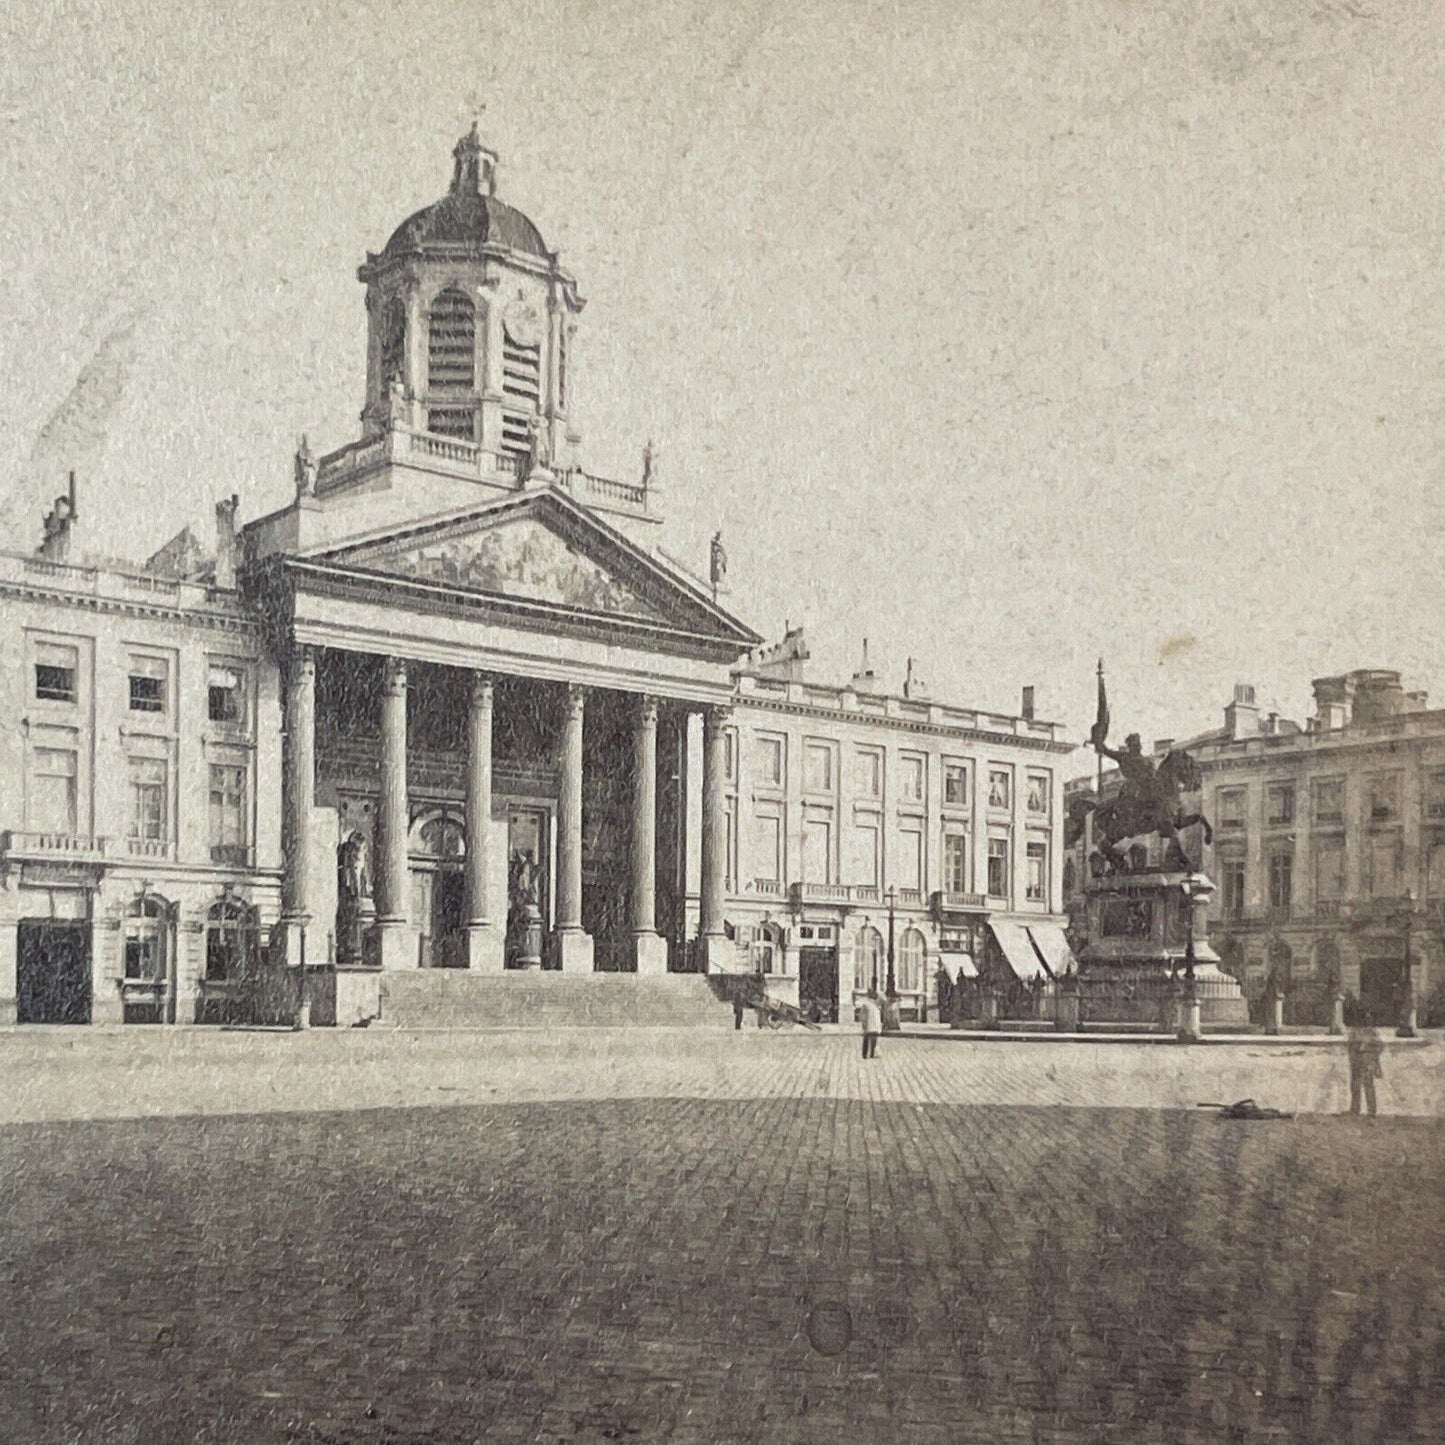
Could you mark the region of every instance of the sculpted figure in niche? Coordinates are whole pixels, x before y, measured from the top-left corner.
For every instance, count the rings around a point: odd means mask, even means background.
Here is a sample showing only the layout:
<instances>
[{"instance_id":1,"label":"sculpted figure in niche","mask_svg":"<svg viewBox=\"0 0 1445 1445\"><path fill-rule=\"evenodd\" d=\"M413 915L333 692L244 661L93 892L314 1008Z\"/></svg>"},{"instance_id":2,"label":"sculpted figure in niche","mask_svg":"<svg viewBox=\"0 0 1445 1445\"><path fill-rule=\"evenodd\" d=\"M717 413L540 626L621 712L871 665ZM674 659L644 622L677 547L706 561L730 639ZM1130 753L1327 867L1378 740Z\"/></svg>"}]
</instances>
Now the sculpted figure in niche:
<instances>
[{"instance_id":1,"label":"sculpted figure in niche","mask_svg":"<svg viewBox=\"0 0 1445 1445\"><path fill-rule=\"evenodd\" d=\"M371 906L371 883L367 840L359 831L352 831L338 848L338 956L343 961L355 961L362 956L362 935L365 918Z\"/></svg>"}]
</instances>

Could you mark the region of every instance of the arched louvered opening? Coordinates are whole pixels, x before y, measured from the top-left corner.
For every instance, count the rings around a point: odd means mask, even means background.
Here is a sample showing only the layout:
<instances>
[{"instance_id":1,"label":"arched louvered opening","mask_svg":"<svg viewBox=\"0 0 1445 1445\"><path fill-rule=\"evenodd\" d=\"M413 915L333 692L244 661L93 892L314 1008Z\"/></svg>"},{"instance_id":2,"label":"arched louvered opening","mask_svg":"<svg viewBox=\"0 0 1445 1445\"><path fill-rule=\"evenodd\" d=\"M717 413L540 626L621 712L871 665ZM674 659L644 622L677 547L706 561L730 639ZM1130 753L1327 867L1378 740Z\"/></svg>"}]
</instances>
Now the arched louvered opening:
<instances>
[{"instance_id":1,"label":"arched louvered opening","mask_svg":"<svg viewBox=\"0 0 1445 1445\"><path fill-rule=\"evenodd\" d=\"M381 386L384 392L393 381L404 376L405 363L406 319L405 305L400 298L393 298L384 309L381 328L380 371Z\"/></svg>"},{"instance_id":2,"label":"arched louvered opening","mask_svg":"<svg viewBox=\"0 0 1445 1445\"><path fill-rule=\"evenodd\" d=\"M901 993L917 993L923 990L924 966L926 951L926 941L922 932L915 928L909 928L903 933L897 955L896 986Z\"/></svg>"},{"instance_id":3,"label":"arched louvered opening","mask_svg":"<svg viewBox=\"0 0 1445 1445\"><path fill-rule=\"evenodd\" d=\"M533 409L540 407L541 391L541 343L528 344L518 340L504 325L503 344L503 391L507 397L526 403Z\"/></svg>"},{"instance_id":4,"label":"arched louvered opening","mask_svg":"<svg viewBox=\"0 0 1445 1445\"><path fill-rule=\"evenodd\" d=\"M469 297L456 288L449 288L437 296L428 314L428 397L431 402L453 398L460 400L475 390L475 308ZM470 440L474 437L474 408L454 405L429 406L428 429L438 434Z\"/></svg>"}]
</instances>

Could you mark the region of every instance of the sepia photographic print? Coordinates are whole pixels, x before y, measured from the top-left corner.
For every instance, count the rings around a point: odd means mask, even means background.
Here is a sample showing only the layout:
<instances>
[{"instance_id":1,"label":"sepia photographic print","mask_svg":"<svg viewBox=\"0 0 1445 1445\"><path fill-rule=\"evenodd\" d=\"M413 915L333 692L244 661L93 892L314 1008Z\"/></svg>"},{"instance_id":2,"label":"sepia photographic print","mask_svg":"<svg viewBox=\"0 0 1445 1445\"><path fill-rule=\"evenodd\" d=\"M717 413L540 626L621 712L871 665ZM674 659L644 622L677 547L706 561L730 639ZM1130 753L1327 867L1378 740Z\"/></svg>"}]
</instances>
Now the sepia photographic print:
<instances>
[{"instance_id":1,"label":"sepia photographic print","mask_svg":"<svg viewBox=\"0 0 1445 1445\"><path fill-rule=\"evenodd\" d=\"M1445 604L1438 581L1445 381L1441 116L1445 13L1434 0L526 0L6 0L0 27L0 1445L469 1445L480 1442L1396 1445L1445 1440Z\"/></svg>"}]
</instances>

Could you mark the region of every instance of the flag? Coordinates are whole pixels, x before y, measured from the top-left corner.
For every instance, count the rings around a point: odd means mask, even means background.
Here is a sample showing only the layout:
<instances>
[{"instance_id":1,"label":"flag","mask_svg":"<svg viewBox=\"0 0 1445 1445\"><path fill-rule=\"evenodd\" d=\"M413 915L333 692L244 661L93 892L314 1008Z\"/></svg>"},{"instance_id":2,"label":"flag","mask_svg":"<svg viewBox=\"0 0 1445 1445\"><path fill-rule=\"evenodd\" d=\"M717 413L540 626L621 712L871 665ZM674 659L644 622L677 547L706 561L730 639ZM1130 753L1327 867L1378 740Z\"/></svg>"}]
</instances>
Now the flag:
<instances>
[{"instance_id":1,"label":"flag","mask_svg":"<svg viewBox=\"0 0 1445 1445\"><path fill-rule=\"evenodd\" d=\"M1102 659L1098 666L1098 695L1096 720L1090 735L1091 744L1098 747L1106 741L1110 720Z\"/></svg>"}]
</instances>

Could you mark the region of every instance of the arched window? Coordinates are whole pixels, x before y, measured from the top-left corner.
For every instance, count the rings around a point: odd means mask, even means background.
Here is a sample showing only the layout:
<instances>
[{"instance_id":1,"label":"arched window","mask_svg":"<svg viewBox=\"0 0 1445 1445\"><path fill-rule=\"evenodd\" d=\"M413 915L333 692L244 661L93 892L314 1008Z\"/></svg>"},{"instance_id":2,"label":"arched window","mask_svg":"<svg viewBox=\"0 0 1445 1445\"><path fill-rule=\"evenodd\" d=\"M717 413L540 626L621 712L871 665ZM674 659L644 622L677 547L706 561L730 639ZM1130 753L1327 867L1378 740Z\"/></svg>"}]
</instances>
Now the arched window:
<instances>
[{"instance_id":1,"label":"arched window","mask_svg":"<svg viewBox=\"0 0 1445 1445\"><path fill-rule=\"evenodd\" d=\"M781 930L775 925L766 923L760 926L751 946L754 971L761 974L783 974L785 970L785 956Z\"/></svg>"},{"instance_id":2,"label":"arched window","mask_svg":"<svg viewBox=\"0 0 1445 1445\"><path fill-rule=\"evenodd\" d=\"M400 298L393 298L384 309L381 330L380 365L380 379L383 392L388 388L392 380L404 376L405 366L406 318L405 306Z\"/></svg>"},{"instance_id":3,"label":"arched window","mask_svg":"<svg viewBox=\"0 0 1445 1445\"><path fill-rule=\"evenodd\" d=\"M125 927L124 946L124 977L127 982L163 984L169 976L172 948L172 910L169 904L157 895L146 893L134 899Z\"/></svg>"},{"instance_id":4,"label":"arched window","mask_svg":"<svg viewBox=\"0 0 1445 1445\"><path fill-rule=\"evenodd\" d=\"M469 297L459 290L451 288L437 295L430 310L428 320L428 393L432 400L450 396L461 398L473 391L475 382L475 309ZM428 427L433 433L469 440L473 439L474 413L470 407L443 406L429 408Z\"/></svg>"},{"instance_id":5,"label":"arched window","mask_svg":"<svg viewBox=\"0 0 1445 1445\"><path fill-rule=\"evenodd\" d=\"M917 928L909 928L903 933L896 959L896 986L900 992L918 992L922 990L926 949L926 942L923 934Z\"/></svg>"},{"instance_id":6,"label":"arched window","mask_svg":"<svg viewBox=\"0 0 1445 1445\"><path fill-rule=\"evenodd\" d=\"M235 982L254 972L259 958L260 936L256 910L239 899L225 896L208 910L206 922L205 981L209 983Z\"/></svg>"},{"instance_id":7,"label":"arched window","mask_svg":"<svg viewBox=\"0 0 1445 1445\"><path fill-rule=\"evenodd\" d=\"M854 951L855 978L853 987L858 991L867 992L876 984L881 987L885 979L886 961L884 942L878 930L869 925L863 925L856 935Z\"/></svg>"},{"instance_id":8,"label":"arched window","mask_svg":"<svg viewBox=\"0 0 1445 1445\"><path fill-rule=\"evenodd\" d=\"M438 814L421 821L414 827L409 845L409 853L413 856L432 859L442 863L460 862L465 852L465 837L463 825L457 818L444 814Z\"/></svg>"}]
</instances>

